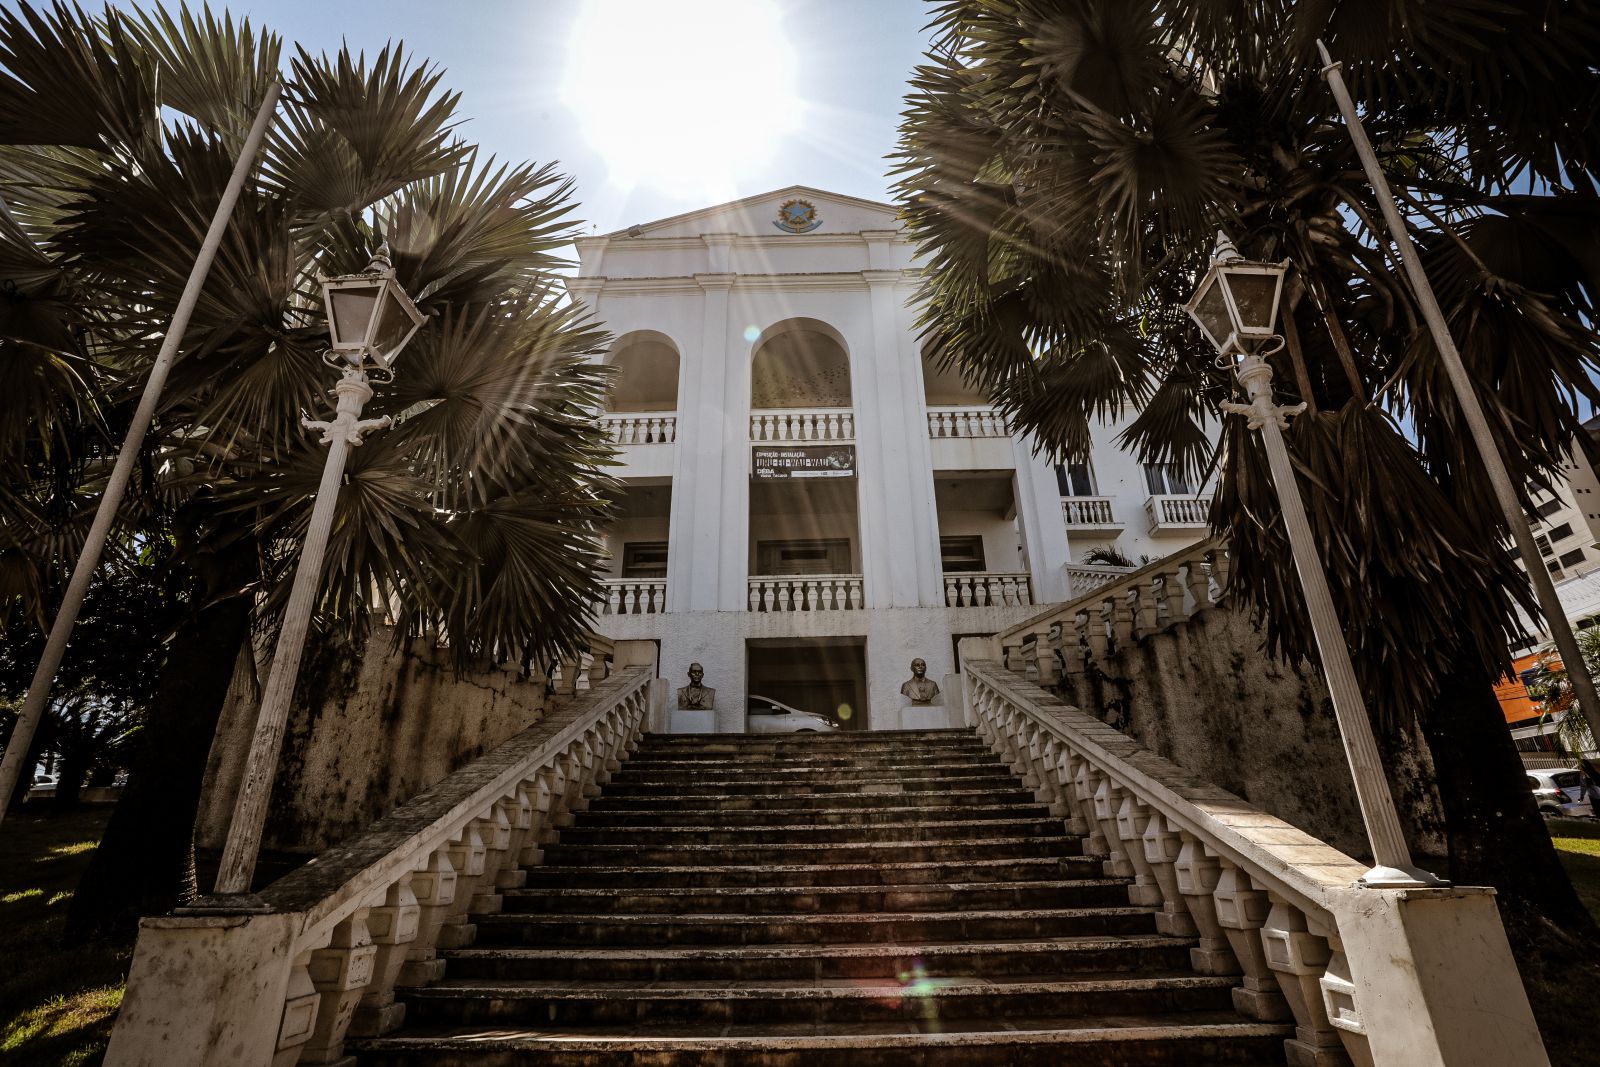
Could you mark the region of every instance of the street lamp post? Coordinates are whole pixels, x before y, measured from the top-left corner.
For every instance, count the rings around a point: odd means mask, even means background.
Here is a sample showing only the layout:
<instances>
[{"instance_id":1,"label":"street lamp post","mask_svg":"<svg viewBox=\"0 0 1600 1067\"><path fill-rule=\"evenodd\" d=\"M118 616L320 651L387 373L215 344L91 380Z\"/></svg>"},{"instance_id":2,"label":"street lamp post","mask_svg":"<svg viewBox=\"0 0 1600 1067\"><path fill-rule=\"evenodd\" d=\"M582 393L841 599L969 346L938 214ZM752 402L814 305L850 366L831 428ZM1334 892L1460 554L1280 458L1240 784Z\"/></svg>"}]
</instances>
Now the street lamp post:
<instances>
[{"instance_id":1,"label":"street lamp post","mask_svg":"<svg viewBox=\"0 0 1600 1067\"><path fill-rule=\"evenodd\" d=\"M1222 411L1247 417L1249 428L1261 432L1317 646L1375 863L1360 879L1368 887L1397 888L1436 885L1438 880L1414 867L1383 769L1369 719L1333 604L1324 569L1282 435L1288 416L1301 413L1307 405L1277 406L1271 386L1272 371L1265 358L1284 344L1274 331L1286 264L1245 261L1221 232L1209 269L1186 309L1218 353L1218 359L1234 369L1249 398L1249 404L1221 403Z\"/></svg>"},{"instance_id":2,"label":"street lamp post","mask_svg":"<svg viewBox=\"0 0 1600 1067\"><path fill-rule=\"evenodd\" d=\"M322 566L349 448L360 445L366 432L390 425L390 418L364 420L359 417L373 392L368 380L369 368L392 382L394 362L424 319L396 280L385 243L363 273L322 280L332 343L323 360L342 372L334 391L338 399L333 421L302 420L305 428L320 431L328 454L270 668L241 786L236 800L213 897L199 907L221 906L230 911L250 908L248 897L269 799L305 641L321 583Z\"/></svg>"}]
</instances>

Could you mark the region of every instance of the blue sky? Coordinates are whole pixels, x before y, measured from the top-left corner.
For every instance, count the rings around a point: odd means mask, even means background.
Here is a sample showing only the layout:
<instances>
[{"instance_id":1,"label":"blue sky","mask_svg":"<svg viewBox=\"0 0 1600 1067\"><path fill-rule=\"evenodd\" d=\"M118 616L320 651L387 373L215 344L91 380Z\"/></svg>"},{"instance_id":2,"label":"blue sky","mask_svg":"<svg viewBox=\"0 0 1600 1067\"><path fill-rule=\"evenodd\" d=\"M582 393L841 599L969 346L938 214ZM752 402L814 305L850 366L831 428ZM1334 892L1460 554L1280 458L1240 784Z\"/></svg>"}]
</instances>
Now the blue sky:
<instances>
[{"instance_id":1,"label":"blue sky","mask_svg":"<svg viewBox=\"0 0 1600 1067\"><path fill-rule=\"evenodd\" d=\"M499 156L557 162L575 179L586 230L608 231L728 199L799 183L872 199L887 199L886 154L892 149L906 78L925 48L928 6L920 0L776 0L775 31L749 43L759 66L773 48L791 50L797 106L796 114L773 115L773 123L794 122L796 129L776 139L765 159L744 152L745 135L721 137L705 162L727 178L696 185L619 184L604 152L592 143L582 100L568 100L573 60L615 66L615 83L657 102L650 86L617 65L614 56L573 56L569 48L582 6L593 0L459 0L455 5L417 0L237 0L225 6L313 50L336 50L342 38L372 53L392 38L446 68L445 84L462 93L463 134ZM655 34L687 26L692 34L714 0L652 0L637 9ZM665 125L698 123L741 95L736 83L697 98L675 101ZM764 128L751 132L753 138L772 135Z\"/></svg>"}]
</instances>

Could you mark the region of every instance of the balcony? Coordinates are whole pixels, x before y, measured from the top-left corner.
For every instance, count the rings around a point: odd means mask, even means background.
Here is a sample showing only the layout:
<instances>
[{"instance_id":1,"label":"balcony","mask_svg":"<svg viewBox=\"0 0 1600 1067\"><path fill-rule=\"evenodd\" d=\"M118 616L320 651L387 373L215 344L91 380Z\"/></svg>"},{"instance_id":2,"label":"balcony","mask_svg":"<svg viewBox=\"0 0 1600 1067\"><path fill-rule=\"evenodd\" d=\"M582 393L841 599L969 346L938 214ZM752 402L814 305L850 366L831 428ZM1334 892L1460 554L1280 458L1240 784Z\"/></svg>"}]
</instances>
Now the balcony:
<instances>
[{"instance_id":1,"label":"balcony","mask_svg":"<svg viewBox=\"0 0 1600 1067\"><path fill-rule=\"evenodd\" d=\"M1070 533L1089 535L1115 535L1123 529L1124 524L1115 519L1111 498L1101 497L1080 496L1061 498L1064 523Z\"/></svg>"},{"instance_id":2,"label":"balcony","mask_svg":"<svg viewBox=\"0 0 1600 1067\"><path fill-rule=\"evenodd\" d=\"M1029 606L1034 603L1030 576L1025 572L966 572L944 574L945 599L948 607L1006 607Z\"/></svg>"},{"instance_id":3,"label":"balcony","mask_svg":"<svg viewBox=\"0 0 1600 1067\"><path fill-rule=\"evenodd\" d=\"M749 578L749 611L754 612L804 612L861 610L864 604L863 577L859 575L764 576Z\"/></svg>"},{"instance_id":4,"label":"balcony","mask_svg":"<svg viewBox=\"0 0 1600 1067\"><path fill-rule=\"evenodd\" d=\"M754 410L750 417L750 439L757 443L780 442L848 442L854 440L854 423L853 410L846 408L820 408L814 409Z\"/></svg>"},{"instance_id":5,"label":"balcony","mask_svg":"<svg viewBox=\"0 0 1600 1067\"><path fill-rule=\"evenodd\" d=\"M598 613L603 616L638 615L660 614L665 611L666 579L606 579L601 582L606 591L605 597L598 606Z\"/></svg>"},{"instance_id":6,"label":"balcony","mask_svg":"<svg viewBox=\"0 0 1600 1067\"><path fill-rule=\"evenodd\" d=\"M927 410L928 431L931 439L961 438L1004 438L1010 436L1010 430L1001 414L990 406L930 406Z\"/></svg>"},{"instance_id":7,"label":"balcony","mask_svg":"<svg viewBox=\"0 0 1600 1067\"><path fill-rule=\"evenodd\" d=\"M1164 495L1152 495L1147 499L1145 507L1152 533L1205 530L1208 526L1207 517L1211 501L1190 494Z\"/></svg>"},{"instance_id":8,"label":"balcony","mask_svg":"<svg viewBox=\"0 0 1600 1067\"><path fill-rule=\"evenodd\" d=\"M676 412L653 413L613 412L601 416L601 422L608 428L614 441L620 445L671 444L676 439Z\"/></svg>"}]
</instances>

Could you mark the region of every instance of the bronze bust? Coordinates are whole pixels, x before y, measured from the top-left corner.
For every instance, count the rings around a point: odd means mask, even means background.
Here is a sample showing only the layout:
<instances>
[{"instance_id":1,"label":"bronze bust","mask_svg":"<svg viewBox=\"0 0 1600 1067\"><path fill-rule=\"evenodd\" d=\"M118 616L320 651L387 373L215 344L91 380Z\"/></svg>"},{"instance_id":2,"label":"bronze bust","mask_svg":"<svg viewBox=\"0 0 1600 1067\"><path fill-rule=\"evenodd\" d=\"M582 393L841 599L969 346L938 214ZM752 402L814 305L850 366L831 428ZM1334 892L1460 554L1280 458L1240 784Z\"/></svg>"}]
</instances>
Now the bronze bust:
<instances>
[{"instance_id":1,"label":"bronze bust","mask_svg":"<svg viewBox=\"0 0 1600 1067\"><path fill-rule=\"evenodd\" d=\"M914 705L928 705L941 694L938 684L926 677L927 669L926 662L919 657L913 660L911 664L912 677L901 686L900 693L909 698Z\"/></svg>"},{"instance_id":2,"label":"bronze bust","mask_svg":"<svg viewBox=\"0 0 1600 1067\"><path fill-rule=\"evenodd\" d=\"M689 666L688 673L690 684L677 690L677 708L687 710L713 710L716 689L702 685L705 669L696 661Z\"/></svg>"}]
</instances>

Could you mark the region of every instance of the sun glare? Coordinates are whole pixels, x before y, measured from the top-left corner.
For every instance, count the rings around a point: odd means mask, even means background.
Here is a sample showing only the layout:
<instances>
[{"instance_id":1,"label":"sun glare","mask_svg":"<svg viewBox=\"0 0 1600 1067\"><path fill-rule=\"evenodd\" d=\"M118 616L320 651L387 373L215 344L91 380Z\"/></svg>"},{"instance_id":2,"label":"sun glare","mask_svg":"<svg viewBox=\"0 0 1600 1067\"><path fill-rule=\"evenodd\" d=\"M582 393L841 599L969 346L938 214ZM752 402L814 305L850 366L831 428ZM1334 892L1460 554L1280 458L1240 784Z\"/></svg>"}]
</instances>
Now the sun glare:
<instances>
[{"instance_id":1,"label":"sun glare","mask_svg":"<svg viewBox=\"0 0 1600 1067\"><path fill-rule=\"evenodd\" d=\"M648 186L679 195L722 192L734 186L742 172L768 162L782 138L800 128L802 105L795 92L795 54L785 31L777 3L768 0L584 0L569 45L563 100L608 168L607 180L626 187Z\"/></svg>"}]
</instances>

